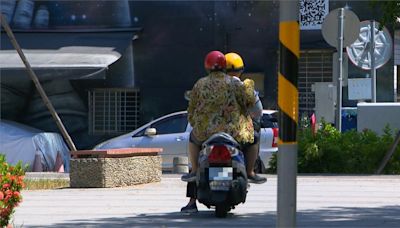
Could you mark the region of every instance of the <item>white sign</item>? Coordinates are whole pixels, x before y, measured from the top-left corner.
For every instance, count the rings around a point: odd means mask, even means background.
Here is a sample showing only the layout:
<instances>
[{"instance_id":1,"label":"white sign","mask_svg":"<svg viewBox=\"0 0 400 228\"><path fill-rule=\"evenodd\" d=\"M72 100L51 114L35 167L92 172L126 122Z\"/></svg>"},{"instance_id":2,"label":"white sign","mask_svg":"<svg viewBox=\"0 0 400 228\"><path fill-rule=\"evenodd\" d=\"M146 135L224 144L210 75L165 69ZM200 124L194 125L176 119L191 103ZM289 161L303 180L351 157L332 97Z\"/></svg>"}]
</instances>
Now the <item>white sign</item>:
<instances>
[{"instance_id":1,"label":"white sign","mask_svg":"<svg viewBox=\"0 0 400 228\"><path fill-rule=\"evenodd\" d=\"M300 8L299 6L300 13L299 18L300 16L300 29L303 30L316 30L321 29L322 24L326 16L329 12L329 0L300 0Z\"/></svg>"},{"instance_id":2,"label":"white sign","mask_svg":"<svg viewBox=\"0 0 400 228\"><path fill-rule=\"evenodd\" d=\"M371 82L371 78L354 78L352 79L348 79L348 94L349 100L360 100L371 99L372 97Z\"/></svg>"},{"instance_id":3,"label":"white sign","mask_svg":"<svg viewBox=\"0 0 400 228\"><path fill-rule=\"evenodd\" d=\"M327 43L334 47L338 48L340 43L339 42L340 31L339 30L340 18L339 18L341 7L337 9L333 10L326 16L322 25L322 34ZM348 9L343 9L344 18L343 19L343 46L347 46L353 43L357 39L359 35L360 23L359 19L355 13Z\"/></svg>"}]
</instances>

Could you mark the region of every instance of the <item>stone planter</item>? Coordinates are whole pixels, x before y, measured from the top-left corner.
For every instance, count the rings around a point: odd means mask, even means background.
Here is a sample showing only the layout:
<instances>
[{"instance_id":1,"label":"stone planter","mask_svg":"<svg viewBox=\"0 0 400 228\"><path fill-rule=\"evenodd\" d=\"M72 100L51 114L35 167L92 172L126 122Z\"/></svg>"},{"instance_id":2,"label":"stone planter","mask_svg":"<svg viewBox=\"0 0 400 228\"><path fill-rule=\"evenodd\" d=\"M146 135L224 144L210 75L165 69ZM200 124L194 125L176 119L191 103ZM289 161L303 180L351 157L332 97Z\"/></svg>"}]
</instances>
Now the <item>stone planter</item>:
<instances>
[{"instance_id":1,"label":"stone planter","mask_svg":"<svg viewBox=\"0 0 400 228\"><path fill-rule=\"evenodd\" d=\"M76 151L71 153L73 157L70 162L70 187L76 188L98 187L96 188L113 187L130 186L134 185L161 181L162 168L161 165L161 157L158 153L163 150L160 148L129 148L125 149L97 150Z\"/></svg>"}]
</instances>

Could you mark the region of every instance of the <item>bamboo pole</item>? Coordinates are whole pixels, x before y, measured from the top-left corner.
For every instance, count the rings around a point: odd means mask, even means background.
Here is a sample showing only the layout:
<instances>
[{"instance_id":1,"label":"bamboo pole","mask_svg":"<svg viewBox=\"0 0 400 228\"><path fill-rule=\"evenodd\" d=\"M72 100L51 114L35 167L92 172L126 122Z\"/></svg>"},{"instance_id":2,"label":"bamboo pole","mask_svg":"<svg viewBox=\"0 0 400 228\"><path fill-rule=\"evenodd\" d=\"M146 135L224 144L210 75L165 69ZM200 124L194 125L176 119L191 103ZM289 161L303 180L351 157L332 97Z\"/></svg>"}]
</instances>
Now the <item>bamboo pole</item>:
<instances>
[{"instance_id":1,"label":"bamboo pole","mask_svg":"<svg viewBox=\"0 0 400 228\"><path fill-rule=\"evenodd\" d=\"M400 131L398 131L394 141L393 140L393 145L392 143L391 147L388 152L387 152L380 165L376 172L376 174L382 174L383 171L386 165L387 164L394 153L396 148L400 141Z\"/></svg>"},{"instance_id":2,"label":"bamboo pole","mask_svg":"<svg viewBox=\"0 0 400 228\"><path fill-rule=\"evenodd\" d=\"M76 151L76 148L72 140L58 115L51 102L48 98L37 77L35 73L32 69L30 64L26 58L16 39L5 18L1 13L0 18L1 24L6 32L13 46L18 53L20 57L24 64L29 76L30 76L44 103L49 110L59 129L67 143L71 151Z\"/></svg>"}]
</instances>

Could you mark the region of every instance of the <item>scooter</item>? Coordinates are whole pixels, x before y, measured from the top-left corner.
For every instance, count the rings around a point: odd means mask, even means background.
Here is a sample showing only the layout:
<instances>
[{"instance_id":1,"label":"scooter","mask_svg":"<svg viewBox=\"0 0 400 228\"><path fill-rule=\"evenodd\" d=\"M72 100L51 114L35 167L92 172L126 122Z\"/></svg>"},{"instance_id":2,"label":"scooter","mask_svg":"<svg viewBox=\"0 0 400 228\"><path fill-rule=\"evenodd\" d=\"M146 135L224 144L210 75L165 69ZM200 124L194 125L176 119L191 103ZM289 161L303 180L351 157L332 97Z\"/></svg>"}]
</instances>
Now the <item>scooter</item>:
<instances>
[{"instance_id":1,"label":"scooter","mask_svg":"<svg viewBox=\"0 0 400 228\"><path fill-rule=\"evenodd\" d=\"M221 132L213 135L203 143L199 158L199 167L196 178L197 188L197 198L200 203L202 203L209 208L215 207L215 213L216 217L226 217L228 212L237 205L245 202L247 193L248 183L244 157L240 144L231 136L229 134Z\"/></svg>"}]
</instances>

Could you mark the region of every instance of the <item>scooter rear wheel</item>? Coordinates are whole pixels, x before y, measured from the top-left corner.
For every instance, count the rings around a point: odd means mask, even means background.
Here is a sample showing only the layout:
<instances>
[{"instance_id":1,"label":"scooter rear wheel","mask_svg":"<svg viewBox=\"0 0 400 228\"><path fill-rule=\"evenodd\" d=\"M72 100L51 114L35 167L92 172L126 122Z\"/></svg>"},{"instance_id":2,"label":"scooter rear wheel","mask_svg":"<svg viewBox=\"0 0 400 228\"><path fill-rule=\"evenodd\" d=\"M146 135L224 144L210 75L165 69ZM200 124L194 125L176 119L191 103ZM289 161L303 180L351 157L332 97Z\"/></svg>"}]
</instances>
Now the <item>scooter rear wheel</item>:
<instances>
[{"instance_id":1,"label":"scooter rear wheel","mask_svg":"<svg viewBox=\"0 0 400 228\"><path fill-rule=\"evenodd\" d=\"M219 218L224 218L226 217L228 212L231 209L225 205L217 205L215 208L215 216Z\"/></svg>"}]
</instances>

